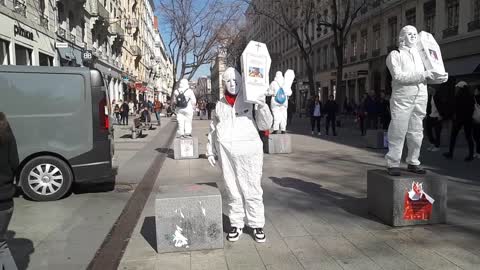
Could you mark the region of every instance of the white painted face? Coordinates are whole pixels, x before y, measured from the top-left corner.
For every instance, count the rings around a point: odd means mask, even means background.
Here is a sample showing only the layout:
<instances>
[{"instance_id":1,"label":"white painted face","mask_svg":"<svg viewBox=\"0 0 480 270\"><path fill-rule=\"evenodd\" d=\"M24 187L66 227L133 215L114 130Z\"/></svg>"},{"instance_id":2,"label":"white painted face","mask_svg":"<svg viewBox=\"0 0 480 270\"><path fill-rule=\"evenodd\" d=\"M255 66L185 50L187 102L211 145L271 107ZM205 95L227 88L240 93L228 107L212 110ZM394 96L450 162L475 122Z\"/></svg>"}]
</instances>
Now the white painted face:
<instances>
[{"instance_id":1,"label":"white painted face","mask_svg":"<svg viewBox=\"0 0 480 270\"><path fill-rule=\"evenodd\" d=\"M239 92L241 88L241 76L234 68L230 67L229 66L224 73L223 80L225 84L226 89L229 93L233 95L237 95Z\"/></svg>"},{"instance_id":2,"label":"white painted face","mask_svg":"<svg viewBox=\"0 0 480 270\"><path fill-rule=\"evenodd\" d=\"M411 48L416 45L416 44L418 40L418 33L416 28L412 26L408 25L404 27L403 27L400 32L400 38L404 40L404 45L410 48Z\"/></svg>"}]
</instances>

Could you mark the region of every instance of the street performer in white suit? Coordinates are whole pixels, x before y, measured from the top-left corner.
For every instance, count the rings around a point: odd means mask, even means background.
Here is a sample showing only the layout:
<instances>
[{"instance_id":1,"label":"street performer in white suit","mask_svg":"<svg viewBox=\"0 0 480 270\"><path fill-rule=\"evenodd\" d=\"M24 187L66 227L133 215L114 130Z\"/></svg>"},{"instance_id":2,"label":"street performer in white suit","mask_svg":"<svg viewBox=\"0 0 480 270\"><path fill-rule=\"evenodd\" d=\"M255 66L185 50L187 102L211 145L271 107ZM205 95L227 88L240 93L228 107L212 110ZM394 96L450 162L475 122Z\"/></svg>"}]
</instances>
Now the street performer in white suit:
<instances>
[{"instance_id":1,"label":"street performer in white suit","mask_svg":"<svg viewBox=\"0 0 480 270\"><path fill-rule=\"evenodd\" d=\"M407 25L401 29L399 36L399 50L393 50L388 56L386 60L386 64L392 76L392 96L390 101L391 115L391 122L388 131L388 143L389 151L386 157L388 173L393 176L399 176L402 153L405 139L407 141L408 153L406 160L408 164L408 170L418 174L425 174L426 172L420 165L419 157L423 136L423 120L426 114L426 110L428 97L427 88L427 80L446 81L449 75L426 70L416 46L418 33L415 27Z\"/></svg>"}]
</instances>

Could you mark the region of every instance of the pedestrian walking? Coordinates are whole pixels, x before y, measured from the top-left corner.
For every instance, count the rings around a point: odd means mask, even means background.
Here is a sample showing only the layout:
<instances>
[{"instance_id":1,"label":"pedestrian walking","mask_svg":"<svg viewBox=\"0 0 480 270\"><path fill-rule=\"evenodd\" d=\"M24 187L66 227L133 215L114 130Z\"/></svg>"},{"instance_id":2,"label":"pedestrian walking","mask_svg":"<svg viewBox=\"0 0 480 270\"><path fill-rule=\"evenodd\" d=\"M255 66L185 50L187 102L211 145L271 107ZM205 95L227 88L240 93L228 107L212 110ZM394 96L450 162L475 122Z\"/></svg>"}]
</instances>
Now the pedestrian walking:
<instances>
[{"instance_id":1,"label":"pedestrian walking","mask_svg":"<svg viewBox=\"0 0 480 270\"><path fill-rule=\"evenodd\" d=\"M122 124L124 125L128 125L129 115L129 106L127 102L125 100L124 102L121 106L121 112Z\"/></svg>"},{"instance_id":2,"label":"pedestrian walking","mask_svg":"<svg viewBox=\"0 0 480 270\"><path fill-rule=\"evenodd\" d=\"M215 103L211 102L208 102L207 104L207 108L208 120L211 120L211 115L213 108L214 110Z\"/></svg>"},{"instance_id":3,"label":"pedestrian walking","mask_svg":"<svg viewBox=\"0 0 480 270\"><path fill-rule=\"evenodd\" d=\"M365 136L366 135L365 118L366 114L365 109L365 102L368 96L367 94L364 94L360 103L357 107L356 113L357 115L357 121L359 124L359 125L361 132L361 136Z\"/></svg>"},{"instance_id":4,"label":"pedestrian walking","mask_svg":"<svg viewBox=\"0 0 480 270\"><path fill-rule=\"evenodd\" d=\"M129 107L129 111L130 115L135 115L135 106L134 101L133 103L131 99L128 104Z\"/></svg>"},{"instance_id":5,"label":"pedestrian walking","mask_svg":"<svg viewBox=\"0 0 480 270\"><path fill-rule=\"evenodd\" d=\"M457 136L460 130L463 128L468 145L468 156L464 160L468 162L474 160L474 147L472 131L473 125L473 121L472 117L474 110L474 103L475 105L474 95L470 91L468 84L464 81L460 81L460 82L456 84L455 108L455 112L452 129L450 141L449 152L443 154L448 159L452 159L453 157L456 141Z\"/></svg>"},{"instance_id":6,"label":"pedestrian walking","mask_svg":"<svg viewBox=\"0 0 480 270\"><path fill-rule=\"evenodd\" d=\"M293 116L295 112L296 108L296 106L295 101L291 98L288 99L287 117L287 124L291 124L292 122Z\"/></svg>"},{"instance_id":7,"label":"pedestrian walking","mask_svg":"<svg viewBox=\"0 0 480 270\"><path fill-rule=\"evenodd\" d=\"M325 105L326 121L326 135L330 135L329 134L330 125L332 127L333 135L337 137L336 126L336 115L338 111L338 106L335 100L333 95L329 95L329 99Z\"/></svg>"},{"instance_id":8,"label":"pedestrian walking","mask_svg":"<svg viewBox=\"0 0 480 270\"><path fill-rule=\"evenodd\" d=\"M476 148L476 157L479 158L480 158L480 121L474 119L473 124L473 138L475 142ZM475 101L475 110L480 110L480 89L476 87L474 95Z\"/></svg>"},{"instance_id":9,"label":"pedestrian walking","mask_svg":"<svg viewBox=\"0 0 480 270\"><path fill-rule=\"evenodd\" d=\"M372 129L376 130L378 127L378 118L379 106L378 102L375 97L375 92L373 91L369 91L367 98L366 96L365 104L366 124L366 129Z\"/></svg>"},{"instance_id":10,"label":"pedestrian walking","mask_svg":"<svg viewBox=\"0 0 480 270\"><path fill-rule=\"evenodd\" d=\"M0 111L0 269L5 270L17 270L17 267L11 253L6 240L6 232L12 216L14 208L13 198L15 193L14 178L16 170L19 165L19 160L16 142L15 138L4 113Z\"/></svg>"},{"instance_id":11,"label":"pedestrian walking","mask_svg":"<svg viewBox=\"0 0 480 270\"><path fill-rule=\"evenodd\" d=\"M163 107L162 103L158 100L158 97L156 97L154 103L154 110L157 121L158 126L161 126L161 119L160 121L162 107Z\"/></svg>"},{"instance_id":12,"label":"pedestrian walking","mask_svg":"<svg viewBox=\"0 0 480 270\"><path fill-rule=\"evenodd\" d=\"M314 101L310 103L309 109L309 113L311 118L311 134L314 135L315 133L315 125L317 128L317 135L321 136L321 104L319 99L319 95L313 97Z\"/></svg>"},{"instance_id":13,"label":"pedestrian walking","mask_svg":"<svg viewBox=\"0 0 480 270\"><path fill-rule=\"evenodd\" d=\"M386 95L384 91L383 90L380 94L380 100L379 104L380 110L380 116L382 127L383 130L387 130L391 120L390 107L389 97Z\"/></svg>"},{"instance_id":14,"label":"pedestrian walking","mask_svg":"<svg viewBox=\"0 0 480 270\"><path fill-rule=\"evenodd\" d=\"M430 87L428 89L428 94L427 113L425 123L426 134L429 141L431 145L428 149L428 151L435 152L439 151L442 127L442 122L444 118L442 107L442 103L434 88Z\"/></svg>"},{"instance_id":15,"label":"pedestrian walking","mask_svg":"<svg viewBox=\"0 0 480 270\"><path fill-rule=\"evenodd\" d=\"M115 104L114 111L115 117L117 121L117 124L120 124L121 122L120 106L117 104Z\"/></svg>"}]
</instances>

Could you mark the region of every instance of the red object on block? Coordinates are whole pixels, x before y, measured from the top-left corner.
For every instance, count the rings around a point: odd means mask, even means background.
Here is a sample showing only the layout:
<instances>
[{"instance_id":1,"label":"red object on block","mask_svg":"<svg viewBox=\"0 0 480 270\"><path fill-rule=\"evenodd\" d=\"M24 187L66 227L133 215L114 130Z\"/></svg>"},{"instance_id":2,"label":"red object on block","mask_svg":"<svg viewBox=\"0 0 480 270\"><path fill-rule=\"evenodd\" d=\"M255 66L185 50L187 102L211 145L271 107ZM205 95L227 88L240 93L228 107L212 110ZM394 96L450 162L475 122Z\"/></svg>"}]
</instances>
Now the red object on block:
<instances>
[{"instance_id":1,"label":"red object on block","mask_svg":"<svg viewBox=\"0 0 480 270\"><path fill-rule=\"evenodd\" d=\"M404 210L403 219L408 220L426 220L430 219L432 211L432 204L429 201L423 193L419 200L412 200L409 196L407 191L404 198Z\"/></svg>"}]
</instances>

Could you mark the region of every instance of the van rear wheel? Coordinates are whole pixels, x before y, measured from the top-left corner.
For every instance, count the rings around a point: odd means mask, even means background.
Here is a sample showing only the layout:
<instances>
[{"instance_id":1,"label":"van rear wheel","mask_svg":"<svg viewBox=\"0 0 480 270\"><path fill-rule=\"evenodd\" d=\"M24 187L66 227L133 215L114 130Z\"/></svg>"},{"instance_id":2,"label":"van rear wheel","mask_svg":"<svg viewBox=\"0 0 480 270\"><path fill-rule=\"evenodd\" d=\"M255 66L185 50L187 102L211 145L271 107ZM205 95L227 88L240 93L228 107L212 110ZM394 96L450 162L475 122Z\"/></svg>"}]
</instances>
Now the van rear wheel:
<instances>
[{"instance_id":1,"label":"van rear wheel","mask_svg":"<svg viewBox=\"0 0 480 270\"><path fill-rule=\"evenodd\" d=\"M71 170L67 164L62 160L55 157L47 156L42 156L30 160L23 168L20 174L20 185L25 195L26 195L31 199L37 201L53 201L62 198L71 188L73 180L73 175Z\"/></svg>"}]
</instances>

